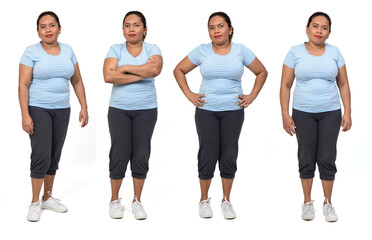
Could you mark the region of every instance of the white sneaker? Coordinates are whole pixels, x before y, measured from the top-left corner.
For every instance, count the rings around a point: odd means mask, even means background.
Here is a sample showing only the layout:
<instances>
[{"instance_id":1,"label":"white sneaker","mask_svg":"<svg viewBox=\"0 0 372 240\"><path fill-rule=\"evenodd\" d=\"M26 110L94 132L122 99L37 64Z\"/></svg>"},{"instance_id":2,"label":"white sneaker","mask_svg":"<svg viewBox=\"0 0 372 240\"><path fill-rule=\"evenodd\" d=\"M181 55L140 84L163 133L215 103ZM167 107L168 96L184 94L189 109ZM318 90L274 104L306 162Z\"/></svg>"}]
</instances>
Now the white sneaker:
<instances>
[{"instance_id":1,"label":"white sneaker","mask_svg":"<svg viewBox=\"0 0 372 240\"><path fill-rule=\"evenodd\" d=\"M49 197L47 201L42 200L41 205L41 209L50 210L60 213L67 212L68 210L66 206L60 203L60 200L55 198L52 196L50 191L46 192L48 193Z\"/></svg>"},{"instance_id":2,"label":"white sneaker","mask_svg":"<svg viewBox=\"0 0 372 240\"><path fill-rule=\"evenodd\" d=\"M120 198L117 200L112 201L109 205L109 209L110 217L114 219L119 219L123 218L123 209L121 203L121 198Z\"/></svg>"},{"instance_id":3,"label":"white sneaker","mask_svg":"<svg viewBox=\"0 0 372 240\"><path fill-rule=\"evenodd\" d=\"M338 219L338 217L333 206L329 203L328 199L327 198L325 199L326 203L327 204L323 205L323 215L324 215L327 222L336 222Z\"/></svg>"},{"instance_id":4,"label":"white sneaker","mask_svg":"<svg viewBox=\"0 0 372 240\"><path fill-rule=\"evenodd\" d=\"M313 202L314 202L312 199L311 201L306 203L302 205L302 219L306 221L309 221L314 219L315 217L315 212Z\"/></svg>"},{"instance_id":5,"label":"white sneaker","mask_svg":"<svg viewBox=\"0 0 372 240\"><path fill-rule=\"evenodd\" d=\"M224 200L221 204L221 208L223 216L226 219L232 219L236 218L236 214L231 203L227 200L226 196L225 195Z\"/></svg>"},{"instance_id":6,"label":"white sneaker","mask_svg":"<svg viewBox=\"0 0 372 240\"><path fill-rule=\"evenodd\" d=\"M135 219L139 220L143 220L147 218L147 215L142 204L138 201L136 196L134 196L135 203L134 201L131 206L132 208L132 212L134 215Z\"/></svg>"},{"instance_id":7,"label":"white sneaker","mask_svg":"<svg viewBox=\"0 0 372 240\"><path fill-rule=\"evenodd\" d=\"M213 217L213 212L210 205L210 199L212 198L207 198L209 199L203 200L203 201L199 203L199 213L200 217L205 218L209 218Z\"/></svg>"},{"instance_id":8,"label":"white sneaker","mask_svg":"<svg viewBox=\"0 0 372 240\"><path fill-rule=\"evenodd\" d=\"M41 201L40 201L32 203L29 207L29 210L27 216L27 220L32 222L36 222L40 220L41 210Z\"/></svg>"}]
</instances>

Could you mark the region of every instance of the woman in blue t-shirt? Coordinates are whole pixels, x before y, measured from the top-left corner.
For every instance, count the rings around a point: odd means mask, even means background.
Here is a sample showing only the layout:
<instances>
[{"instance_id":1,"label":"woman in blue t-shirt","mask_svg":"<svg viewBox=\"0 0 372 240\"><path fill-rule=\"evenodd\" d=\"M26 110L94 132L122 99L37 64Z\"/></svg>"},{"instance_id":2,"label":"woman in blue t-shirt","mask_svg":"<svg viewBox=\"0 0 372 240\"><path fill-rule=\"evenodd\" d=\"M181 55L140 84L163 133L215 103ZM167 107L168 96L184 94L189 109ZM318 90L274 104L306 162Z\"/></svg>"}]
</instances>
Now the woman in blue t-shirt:
<instances>
[{"instance_id":1,"label":"woman in blue t-shirt","mask_svg":"<svg viewBox=\"0 0 372 240\"><path fill-rule=\"evenodd\" d=\"M198 165L201 193L201 197L199 205L199 216L205 218L209 218L213 216L208 196L208 192L217 161L219 162L220 175L222 179L223 195L221 206L224 218L233 219L236 215L230 202L230 194L236 170L236 161L238 153L238 141L244 118L244 112L243 108L247 108L255 99L260 91L267 77L267 72L264 66L252 52L243 45L231 42L233 30L229 16L222 12L216 12L209 17L208 24L209 35L212 42L208 44L202 44L189 53L175 68L174 75L181 89L187 98L196 108L195 118L199 141ZM192 92L188 86L185 75L197 67L200 66L202 81L199 93ZM256 75L255 84L250 94L244 95L242 91L241 80L245 66Z\"/></svg>"},{"instance_id":2,"label":"woman in blue t-shirt","mask_svg":"<svg viewBox=\"0 0 372 240\"><path fill-rule=\"evenodd\" d=\"M148 170L148 163L150 155L151 143L151 139L157 118L157 102L156 91L154 83L154 78L160 74L163 63L160 49L155 45L144 42L147 32L146 20L143 14L137 11L131 11L126 14L123 21L123 31L126 42L119 44L112 45L105 59L103 72L105 82L113 84L109 107L108 118L109 128L111 137L110 162L109 166L112 195L109 207L109 213L112 218L123 218L123 210L119 196L119 192L123 178L124 178L128 162L130 161L134 188L134 198L132 204L132 211L136 219L145 219L147 215L141 203L141 196L142 190Z\"/></svg>"},{"instance_id":3,"label":"woman in blue t-shirt","mask_svg":"<svg viewBox=\"0 0 372 240\"><path fill-rule=\"evenodd\" d=\"M70 116L69 87L70 81L81 106L79 117L82 127L86 126L88 122L88 117L87 106L84 87L80 73L79 66L75 55L71 47L58 41L61 28L58 16L52 12L42 12L37 19L37 31L41 41L34 45L27 47L21 59L19 69L19 99L22 115L22 129L30 135L32 151L31 156L31 177L33 198L29 210L27 217L28 221L37 221L40 219L41 209L48 209L57 212L66 212L67 208L51 195L56 172L60 158L62 149L67 131ZM44 182L44 195L39 202L39 195Z\"/></svg>"},{"instance_id":4,"label":"woman in blue t-shirt","mask_svg":"<svg viewBox=\"0 0 372 240\"><path fill-rule=\"evenodd\" d=\"M313 200L311 200L311 191L315 169L317 164L322 182L325 199L323 205L323 213L327 221L333 222L339 220L331 202L332 189L337 169L335 164L336 156L336 145L341 123L342 131L348 131L351 127L351 105L349 84L344 60L338 48L325 42L331 31L331 19L326 13L316 12L308 20L306 31L309 41L291 48L284 61L281 84L280 96L284 131L291 135L296 134L298 143L298 155L300 176L304 194L304 204L302 208L302 219L311 220L315 218ZM289 114L290 90L296 77L296 86L294 91L292 117ZM344 113L341 117L340 94L344 108Z\"/></svg>"}]
</instances>

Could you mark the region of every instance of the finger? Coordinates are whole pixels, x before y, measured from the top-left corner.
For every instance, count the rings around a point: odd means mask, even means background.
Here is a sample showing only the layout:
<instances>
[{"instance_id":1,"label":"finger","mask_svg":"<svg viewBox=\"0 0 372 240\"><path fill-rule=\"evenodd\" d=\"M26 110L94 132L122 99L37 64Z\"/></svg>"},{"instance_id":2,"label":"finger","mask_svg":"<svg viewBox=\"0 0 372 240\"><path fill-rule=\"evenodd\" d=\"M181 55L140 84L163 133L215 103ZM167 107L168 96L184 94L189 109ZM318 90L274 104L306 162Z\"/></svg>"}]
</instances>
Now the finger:
<instances>
[{"instance_id":1,"label":"finger","mask_svg":"<svg viewBox=\"0 0 372 240\"><path fill-rule=\"evenodd\" d=\"M243 99L243 96L238 96L238 99Z\"/></svg>"}]
</instances>

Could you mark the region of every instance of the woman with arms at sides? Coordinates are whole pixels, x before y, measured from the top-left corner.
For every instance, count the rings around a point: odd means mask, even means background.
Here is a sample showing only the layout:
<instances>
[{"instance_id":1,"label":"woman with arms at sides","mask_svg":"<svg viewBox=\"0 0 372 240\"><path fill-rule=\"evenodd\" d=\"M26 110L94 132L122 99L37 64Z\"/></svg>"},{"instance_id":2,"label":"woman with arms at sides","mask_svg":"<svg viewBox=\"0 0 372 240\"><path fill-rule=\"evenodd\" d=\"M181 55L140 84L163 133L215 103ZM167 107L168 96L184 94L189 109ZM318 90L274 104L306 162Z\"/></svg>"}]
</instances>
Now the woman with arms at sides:
<instances>
[{"instance_id":1,"label":"woman with arms at sides","mask_svg":"<svg viewBox=\"0 0 372 240\"><path fill-rule=\"evenodd\" d=\"M163 63L160 49L155 45L144 42L147 32L146 20L143 14L137 11L130 11L125 16L123 22L123 32L126 43L112 45L106 57L103 69L104 78L105 82L113 84L108 115L108 120L111 139L110 162L109 166L112 195L109 210L110 216L115 219L123 217L123 209L120 202L119 193L122 181L125 176L127 165L130 160L132 173L134 190L134 198L132 204L132 211L135 218L139 220L148 218L141 201L141 194L148 170L151 145L151 139L157 118L157 99L154 78L160 74Z\"/></svg>"},{"instance_id":2,"label":"woman with arms at sides","mask_svg":"<svg viewBox=\"0 0 372 240\"><path fill-rule=\"evenodd\" d=\"M181 89L187 98L196 108L195 118L199 141L198 166L201 194L199 206L199 216L205 218L213 217L213 212L210 206L210 199L207 194L213 177L217 160L219 163L220 175L222 179L223 195L221 206L222 212L225 219L233 219L237 216L230 202L230 193L237 168L236 163L238 152L238 141L244 119L244 111L256 98L264 84L267 77L267 72L265 68L252 51L243 45L232 42L233 30L229 16L222 12L216 12L209 17L208 24L209 36L212 42L208 44L202 44L189 53L175 68L174 75ZM202 83L198 94L191 91L187 84L186 75L195 68L199 65L202 76ZM250 94L244 95L242 91L241 80L244 70L245 66L256 75L255 84Z\"/></svg>"},{"instance_id":3,"label":"woman with arms at sides","mask_svg":"<svg viewBox=\"0 0 372 240\"><path fill-rule=\"evenodd\" d=\"M284 130L291 135L296 134L298 143L298 150L299 170L304 196L304 203L302 207L302 220L314 220L315 214L311 192L315 169L317 164L322 182L324 195L323 211L326 221L332 222L337 221L338 217L332 204L331 198L336 171L336 145L341 124L343 131L348 131L352 126L351 113L351 102L349 84L344 60L338 48L325 42L331 31L331 18L323 12L316 12L309 18L306 29L308 42L292 47L284 60L280 93L280 97ZM289 113L290 90L296 77L296 87L294 91L292 117ZM341 112L340 95L344 106L344 113L342 117Z\"/></svg>"},{"instance_id":4,"label":"woman with arms at sides","mask_svg":"<svg viewBox=\"0 0 372 240\"><path fill-rule=\"evenodd\" d=\"M40 14L37 20L37 31L41 41L34 45L27 47L20 61L19 74L19 99L22 115L22 129L30 135L31 145L32 150L31 157L31 177L33 198L29 210L27 217L28 221L39 221L41 212L41 209L48 209L57 212L66 212L68 208L52 196L53 185L67 131L70 116L69 89L70 81L81 106L79 117L82 127L86 126L88 122L88 118L87 105L84 86L82 80L77 60L72 48L68 45L58 42L61 27L58 16L53 12L48 11ZM44 194L41 201L39 199L40 192L44 182Z\"/></svg>"}]
</instances>

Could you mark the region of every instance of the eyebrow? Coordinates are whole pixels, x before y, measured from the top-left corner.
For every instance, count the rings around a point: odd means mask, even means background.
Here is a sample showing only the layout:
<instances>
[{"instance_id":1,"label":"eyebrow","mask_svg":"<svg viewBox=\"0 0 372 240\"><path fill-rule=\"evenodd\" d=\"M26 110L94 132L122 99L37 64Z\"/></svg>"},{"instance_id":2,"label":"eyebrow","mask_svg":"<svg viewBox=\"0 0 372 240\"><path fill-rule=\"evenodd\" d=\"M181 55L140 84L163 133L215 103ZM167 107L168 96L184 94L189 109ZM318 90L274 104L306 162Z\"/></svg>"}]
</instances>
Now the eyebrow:
<instances>
[{"instance_id":1,"label":"eyebrow","mask_svg":"<svg viewBox=\"0 0 372 240\"><path fill-rule=\"evenodd\" d=\"M223 24L227 24L223 22L220 23L216 23L215 25L211 24L209 24L209 26L213 26Z\"/></svg>"}]
</instances>

